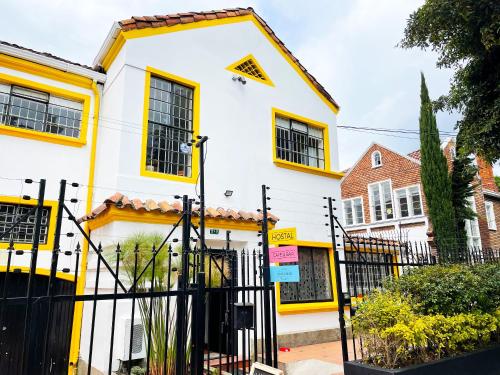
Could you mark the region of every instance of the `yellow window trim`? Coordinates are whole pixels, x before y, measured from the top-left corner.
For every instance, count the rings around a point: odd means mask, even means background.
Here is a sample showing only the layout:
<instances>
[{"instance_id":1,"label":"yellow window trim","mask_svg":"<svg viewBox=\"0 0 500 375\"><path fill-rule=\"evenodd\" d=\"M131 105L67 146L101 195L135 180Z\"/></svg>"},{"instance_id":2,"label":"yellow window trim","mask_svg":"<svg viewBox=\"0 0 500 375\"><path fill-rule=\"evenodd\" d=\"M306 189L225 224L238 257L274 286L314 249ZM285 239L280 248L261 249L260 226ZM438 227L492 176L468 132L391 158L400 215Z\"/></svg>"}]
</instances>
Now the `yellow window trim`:
<instances>
[{"instance_id":1,"label":"yellow window trim","mask_svg":"<svg viewBox=\"0 0 500 375\"><path fill-rule=\"evenodd\" d=\"M72 282L74 282L74 275L70 273L65 273L58 271L57 270L56 274L56 278ZM30 273L30 267L11 265L9 271L10 272L14 272L14 270L20 270L20 272L25 273ZM35 272L37 275L48 276L50 275L50 271L49 269L41 268L36 268ZM0 273L5 273L8 267L4 266L0 266Z\"/></svg>"},{"instance_id":2,"label":"yellow window trim","mask_svg":"<svg viewBox=\"0 0 500 375\"><path fill-rule=\"evenodd\" d=\"M173 26L166 26L155 28L136 29L127 31L121 31L106 55L103 60L103 68L107 71L125 43L126 40L176 32L193 29L244 22L252 22L257 28L271 44L281 55L312 90L336 115L340 109L332 103L325 95L320 92L302 70L297 63L292 60L273 39L256 18L252 15L245 15L245 16L225 18L226 19L207 20L185 24L180 24Z\"/></svg>"},{"instance_id":3,"label":"yellow window trim","mask_svg":"<svg viewBox=\"0 0 500 375\"><path fill-rule=\"evenodd\" d=\"M76 138L33 130L14 127L4 124L0 124L0 134L19 137L63 145L77 147L81 147L86 144L89 115L90 101L90 96L74 92L60 88L28 80L18 77L0 73L0 82L17 85L45 92L72 100L78 101L83 103L80 131L80 137Z\"/></svg>"},{"instance_id":4,"label":"yellow window trim","mask_svg":"<svg viewBox=\"0 0 500 375\"><path fill-rule=\"evenodd\" d=\"M308 247L326 248L329 249L329 256L330 270L331 284L333 296L333 301L302 303L282 304L280 298L280 282L275 283L276 292L277 310L279 314L295 314L319 312L332 311L338 311L338 302L335 280L335 272L333 252L332 244L328 242L298 241L291 243L287 243L287 245L292 245Z\"/></svg>"},{"instance_id":5,"label":"yellow window trim","mask_svg":"<svg viewBox=\"0 0 500 375\"><path fill-rule=\"evenodd\" d=\"M256 58L251 54L250 54L230 65L226 69L236 74L241 75L258 82L274 87L274 84L260 64L258 62ZM239 65L249 60L252 60L253 64L257 67L260 73L264 76L264 80L260 79L249 74L236 69Z\"/></svg>"},{"instance_id":6,"label":"yellow window trim","mask_svg":"<svg viewBox=\"0 0 500 375\"><path fill-rule=\"evenodd\" d=\"M4 54L0 54L0 66L19 71L47 78L54 80L88 89L90 89L92 85L92 79L72 73L62 71L58 69L10 56Z\"/></svg>"},{"instance_id":7,"label":"yellow window trim","mask_svg":"<svg viewBox=\"0 0 500 375\"><path fill-rule=\"evenodd\" d=\"M39 244L39 250L53 250L55 230L57 214L58 201L45 200L43 206L46 207L50 207L51 209L49 220L49 226L47 234L47 244ZM0 196L0 203L7 203L14 204L29 205L33 206L37 205L37 199L24 200L20 197L8 196ZM32 244L20 243L14 243L14 249L19 250L32 250ZM7 249L9 245L8 242L2 242L7 239L2 239L0 246L3 249Z\"/></svg>"},{"instance_id":8,"label":"yellow window trim","mask_svg":"<svg viewBox=\"0 0 500 375\"><path fill-rule=\"evenodd\" d=\"M177 213L163 213L156 211L135 210L131 208L118 208L111 205L106 212L100 215L95 219L88 221L89 230L94 230L116 221L141 223L154 224L172 225L178 222L181 216ZM251 231L257 231L261 230L261 226L253 222L240 221L229 219L208 218L205 219L205 224L207 228L227 229ZM199 218L195 216L192 219L193 224L199 225ZM269 229L274 228L274 224L269 223Z\"/></svg>"},{"instance_id":9,"label":"yellow window trim","mask_svg":"<svg viewBox=\"0 0 500 375\"><path fill-rule=\"evenodd\" d=\"M149 109L150 87L151 75L163 78L183 85L193 89L193 140L199 133L200 99L200 84L182 77L168 73L152 67L146 67L145 82L145 89L143 109L143 123L142 146L141 155L140 176L149 177L175 181L195 184L197 179L199 168L199 148L192 146L192 164L190 177L173 175L152 171L148 171L146 167L147 143L148 139L148 119Z\"/></svg>"},{"instance_id":10,"label":"yellow window trim","mask_svg":"<svg viewBox=\"0 0 500 375\"><path fill-rule=\"evenodd\" d=\"M272 136L273 158L274 164L279 167L312 174L338 179L342 178L344 173L330 170L331 165L330 156L330 148L329 139L328 124L320 122L273 107L272 110ZM325 164L325 169L318 168L304 165L301 164L279 159L276 153L276 116L280 116L299 121L320 129L323 131L324 152Z\"/></svg>"}]
</instances>

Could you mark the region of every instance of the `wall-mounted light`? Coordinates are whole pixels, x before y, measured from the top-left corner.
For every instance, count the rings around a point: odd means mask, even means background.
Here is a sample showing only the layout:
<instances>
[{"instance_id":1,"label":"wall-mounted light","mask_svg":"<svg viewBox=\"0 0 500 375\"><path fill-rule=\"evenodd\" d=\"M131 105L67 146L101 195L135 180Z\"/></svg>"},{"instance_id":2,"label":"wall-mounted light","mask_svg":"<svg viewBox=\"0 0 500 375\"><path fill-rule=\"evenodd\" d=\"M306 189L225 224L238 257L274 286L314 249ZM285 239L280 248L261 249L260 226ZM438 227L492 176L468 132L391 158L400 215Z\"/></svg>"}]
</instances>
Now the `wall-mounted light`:
<instances>
[{"instance_id":1,"label":"wall-mounted light","mask_svg":"<svg viewBox=\"0 0 500 375\"><path fill-rule=\"evenodd\" d=\"M231 197L233 195L233 191L231 190L226 190L224 193L225 196L227 197Z\"/></svg>"},{"instance_id":2,"label":"wall-mounted light","mask_svg":"<svg viewBox=\"0 0 500 375\"><path fill-rule=\"evenodd\" d=\"M235 74L232 78L232 80L236 82L236 81L241 83L243 85L247 84L246 83L246 79L244 77L236 75Z\"/></svg>"}]
</instances>

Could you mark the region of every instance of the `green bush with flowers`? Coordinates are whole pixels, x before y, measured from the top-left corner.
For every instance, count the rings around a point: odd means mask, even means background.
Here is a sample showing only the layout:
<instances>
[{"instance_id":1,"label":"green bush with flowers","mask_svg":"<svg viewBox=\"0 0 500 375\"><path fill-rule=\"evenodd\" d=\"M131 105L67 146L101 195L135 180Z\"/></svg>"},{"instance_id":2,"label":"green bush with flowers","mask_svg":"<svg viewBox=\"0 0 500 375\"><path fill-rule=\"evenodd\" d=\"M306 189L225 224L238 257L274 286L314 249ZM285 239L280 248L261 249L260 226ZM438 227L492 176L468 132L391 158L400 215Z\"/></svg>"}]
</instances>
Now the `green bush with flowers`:
<instances>
[{"instance_id":1,"label":"green bush with flowers","mask_svg":"<svg viewBox=\"0 0 500 375\"><path fill-rule=\"evenodd\" d=\"M458 265L446 266L431 266L415 269L400 278L387 280L383 287L367 296L359 306L351 322L356 336L362 339L362 356L365 362L387 368L398 368L444 358L490 346L499 344L500 330L500 264L465 266Z\"/></svg>"}]
</instances>

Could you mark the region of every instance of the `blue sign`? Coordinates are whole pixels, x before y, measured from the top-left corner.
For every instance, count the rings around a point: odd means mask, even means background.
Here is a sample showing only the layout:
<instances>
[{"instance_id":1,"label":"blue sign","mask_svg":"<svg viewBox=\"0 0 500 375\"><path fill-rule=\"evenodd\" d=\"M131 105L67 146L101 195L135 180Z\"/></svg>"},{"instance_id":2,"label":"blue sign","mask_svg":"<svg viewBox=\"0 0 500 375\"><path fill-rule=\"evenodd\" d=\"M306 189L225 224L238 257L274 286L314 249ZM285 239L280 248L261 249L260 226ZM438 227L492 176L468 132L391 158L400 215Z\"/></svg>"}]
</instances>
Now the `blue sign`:
<instances>
[{"instance_id":1,"label":"blue sign","mask_svg":"<svg viewBox=\"0 0 500 375\"><path fill-rule=\"evenodd\" d=\"M272 282L299 282L300 280L299 269L299 265L290 265L286 266L270 266L270 278Z\"/></svg>"}]
</instances>

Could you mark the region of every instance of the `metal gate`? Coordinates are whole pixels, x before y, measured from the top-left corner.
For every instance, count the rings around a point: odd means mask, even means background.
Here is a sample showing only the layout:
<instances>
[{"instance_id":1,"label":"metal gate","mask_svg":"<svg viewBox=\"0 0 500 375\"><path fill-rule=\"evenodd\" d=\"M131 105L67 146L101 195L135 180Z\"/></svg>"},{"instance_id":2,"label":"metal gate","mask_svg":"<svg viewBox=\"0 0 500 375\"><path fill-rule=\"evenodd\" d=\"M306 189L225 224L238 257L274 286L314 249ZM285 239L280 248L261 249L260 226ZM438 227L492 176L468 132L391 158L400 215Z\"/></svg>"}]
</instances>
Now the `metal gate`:
<instances>
[{"instance_id":1,"label":"metal gate","mask_svg":"<svg viewBox=\"0 0 500 375\"><path fill-rule=\"evenodd\" d=\"M500 261L500 251L496 249L483 249L475 247L462 249L454 248L442 252L447 256L439 258L439 252L437 248L431 248L427 242L415 242L369 237L350 236L345 230L335 214L333 205L334 199L328 197L328 214L333 246L338 300L339 323L343 361L356 360L363 356L363 342L351 329L346 329L346 321L355 315L357 306L371 291L379 288L386 277L398 277L416 267L422 267L440 263L475 263L496 262Z\"/></svg>"},{"instance_id":2,"label":"metal gate","mask_svg":"<svg viewBox=\"0 0 500 375\"><path fill-rule=\"evenodd\" d=\"M107 360L107 374L123 373L130 374L134 366L139 365L147 374L164 375L219 373L248 374L253 361L259 361L272 365L277 363L274 287L269 281L267 252L267 226L266 187L262 187L263 213L262 228L263 248L254 250L210 249L204 245L204 206L197 211L200 218L200 227L195 226L192 222L194 200L183 195L182 215L167 235L158 243L149 248L139 243L131 247L118 244L112 248L105 248L93 242L66 204L66 181L61 181L57 212L57 220L50 267L42 277L37 267L38 247L44 201L45 181L41 179L37 204L29 214L35 217L33 242L30 250L16 250L13 242L7 250L7 266L0 283L3 294L0 302L1 342L0 373L19 374L68 374L71 329L74 309L83 304L84 317L79 360L77 365L79 374L90 374L96 361ZM61 225L63 217L73 222L88 245L88 250L96 262L95 273L87 282L87 292L81 293L75 287L81 266L82 252L80 245L73 249L60 249ZM116 369L116 350L118 343L118 317L126 310L130 329L126 333L127 350ZM9 229L0 234L0 240L7 238L22 220L16 220ZM28 256L30 265L22 270L15 258ZM111 279L112 291L99 287ZM180 241L172 236L177 228L182 230ZM141 347L145 353L144 360L136 356ZM65 268L61 268L61 257L66 257ZM102 319L108 321L103 333Z\"/></svg>"}]
</instances>

